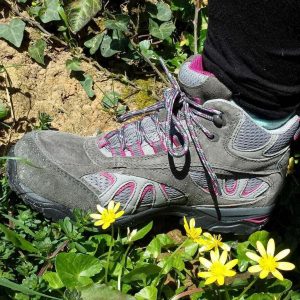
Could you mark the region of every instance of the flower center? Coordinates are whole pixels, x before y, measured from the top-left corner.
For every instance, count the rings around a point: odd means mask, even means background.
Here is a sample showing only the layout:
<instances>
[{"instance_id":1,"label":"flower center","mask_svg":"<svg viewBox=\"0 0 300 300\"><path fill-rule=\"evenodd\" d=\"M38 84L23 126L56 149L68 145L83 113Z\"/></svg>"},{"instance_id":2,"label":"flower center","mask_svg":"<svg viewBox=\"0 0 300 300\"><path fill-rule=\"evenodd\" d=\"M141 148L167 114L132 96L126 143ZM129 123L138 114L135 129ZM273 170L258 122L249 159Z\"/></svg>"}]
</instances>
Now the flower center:
<instances>
[{"instance_id":1,"label":"flower center","mask_svg":"<svg viewBox=\"0 0 300 300\"><path fill-rule=\"evenodd\" d=\"M225 272L226 274L226 269L225 265L222 264L218 261L213 263L210 269L210 271L213 275L217 277L220 276L224 276Z\"/></svg>"},{"instance_id":2,"label":"flower center","mask_svg":"<svg viewBox=\"0 0 300 300\"><path fill-rule=\"evenodd\" d=\"M115 221L115 214L113 210L108 210L103 212L102 217L103 221L107 222L112 223Z\"/></svg>"},{"instance_id":3,"label":"flower center","mask_svg":"<svg viewBox=\"0 0 300 300\"><path fill-rule=\"evenodd\" d=\"M263 255L259 261L259 264L263 270L267 270L267 271L271 272L275 271L278 264L273 256Z\"/></svg>"}]
</instances>

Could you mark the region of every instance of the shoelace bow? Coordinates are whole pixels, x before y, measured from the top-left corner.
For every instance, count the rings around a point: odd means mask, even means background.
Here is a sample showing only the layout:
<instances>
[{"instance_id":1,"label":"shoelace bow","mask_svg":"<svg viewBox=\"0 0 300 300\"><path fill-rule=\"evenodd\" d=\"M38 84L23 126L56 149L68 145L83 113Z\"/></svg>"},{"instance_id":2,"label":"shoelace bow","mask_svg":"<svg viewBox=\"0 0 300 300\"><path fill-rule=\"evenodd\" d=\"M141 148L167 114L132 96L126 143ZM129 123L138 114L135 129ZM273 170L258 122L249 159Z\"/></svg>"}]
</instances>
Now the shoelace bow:
<instances>
[{"instance_id":1,"label":"shoelace bow","mask_svg":"<svg viewBox=\"0 0 300 300\"><path fill-rule=\"evenodd\" d=\"M122 122L131 119L132 117L155 111L157 111L162 108L165 108L167 113L166 120L166 127L164 131L157 115L153 115L151 116L155 124L158 133L161 139L165 138L168 153L173 157L182 157L189 151L189 136L194 145L200 160L210 180L214 194L218 196L221 195L221 190L215 173L207 160L201 145L197 137L195 126L199 127L208 138L213 139L214 135L195 119L196 116L204 118L211 121L214 121L214 116L221 116L222 112L212 109L205 108L187 95L182 91L177 81L168 70L163 60L160 57L160 62L172 86L164 91L163 100L155 104L144 109L126 113L119 117L118 121ZM126 124L118 130L110 132L104 137L106 141L114 134L118 134L118 137L121 144L121 149L124 151L126 147L126 141L124 133ZM188 133L178 118L174 113L175 104L182 104L182 111L187 127ZM136 121L138 140L141 144L144 138L150 145L151 144L141 125L141 121ZM173 125L182 138L182 143L181 147L176 147L172 141L171 130ZM161 134L165 131L164 135Z\"/></svg>"}]
</instances>

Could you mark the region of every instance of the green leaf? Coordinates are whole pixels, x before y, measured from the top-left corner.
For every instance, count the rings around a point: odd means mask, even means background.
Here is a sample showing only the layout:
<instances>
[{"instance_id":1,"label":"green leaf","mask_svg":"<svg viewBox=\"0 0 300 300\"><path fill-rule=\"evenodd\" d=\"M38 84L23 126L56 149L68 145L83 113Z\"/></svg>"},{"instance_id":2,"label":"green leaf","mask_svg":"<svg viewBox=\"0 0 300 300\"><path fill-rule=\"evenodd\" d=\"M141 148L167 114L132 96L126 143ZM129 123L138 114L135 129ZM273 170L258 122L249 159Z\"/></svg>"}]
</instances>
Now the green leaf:
<instances>
[{"instance_id":1,"label":"green leaf","mask_svg":"<svg viewBox=\"0 0 300 300\"><path fill-rule=\"evenodd\" d=\"M71 58L73 59L68 59L66 62L66 66L68 70L73 71L82 71L81 66L80 67L81 62L80 59L76 58Z\"/></svg>"},{"instance_id":2,"label":"green leaf","mask_svg":"<svg viewBox=\"0 0 300 300\"><path fill-rule=\"evenodd\" d=\"M59 11L61 8L60 1L58 0L45 0L44 2L44 6L40 9L39 14L39 16L41 20L43 23L47 23L53 21L58 21L61 19L60 16Z\"/></svg>"},{"instance_id":3,"label":"green leaf","mask_svg":"<svg viewBox=\"0 0 300 300\"><path fill-rule=\"evenodd\" d=\"M84 27L100 10L102 6L102 1L100 0L77 0L75 1L69 1L68 5L66 7L66 13L68 18L69 24L70 27L73 33L76 33Z\"/></svg>"},{"instance_id":4,"label":"green leaf","mask_svg":"<svg viewBox=\"0 0 300 300\"><path fill-rule=\"evenodd\" d=\"M0 224L0 229L5 235L7 240L14 244L15 247L31 253L38 253L39 251L29 242L19 235L2 224Z\"/></svg>"},{"instance_id":5,"label":"green leaf","mask_svg":"<svg viewBox=\"0 0 300 300\"><path fill-rule=\"evenodd\" d=\"M102 42L104 35L103 33L95 35L93 38L92 38L84 43L84 45L88 48L90 48L89 51L91 55L95 54L95 52L99 49L100 45Z\"/></svg>"},{"instance_id":6,"label":"green leaf","mask_svg":"<svg viewBox=\"0 0 300 300\"><path fill-rule=\"evenodd\" d=\"M237 251L238 265L240 272L243 272L247 270L250 259L246 256L246 252L250 251L249 250L248 247L250 244L250 242L249 241L245 241L247 242L238 243L237 247Z\"/></svg>"},{"instance_id":7,"label":"green leaf","mask_svg":"<svg viewBox=\"0 0 300 300\"><path fill-rule=\"evenodd\" d=\"M146 264L144 265L136 268L131 271L127 274L123 276L122 281L122 282L127 283L129 283L135 281L142 281L146 279L148 277L152 275L155 275L159 273L161 269L159 266L152 264Z\"/></svg>"},{"instance_id":8,"label":"green leaf","mask_svg":"<svg viewBox=\"0 0 300 300\"><path fill-rule=\"evenodd\" d=\"M172 21L168 21L170 22L165 22L160 25L151 19L149 19L149 33L153 36L158 38L162 40L166 39L171 36L171 35L176 28Z\"/></svg>"},{"instance_id":9,"label":"green leaf","mask_svg":"<svg viewBox=\"0 0 300 300\"><path fill-rule=\"evenodd\" d=\"M113 91L112 91L105 93L105 94L102 100L102 104L104 108L108 109L115 108L118 104L120 99L120 95L117 93Z\"/></svg>"},{"instance_id":10,"label":"green leaf","mask_svg":"<svg viewBox=\"0 0 300 300\"><path fill-rule=\"evenodd\" d=\"M43 297L51 299L59 300L63 300L62 299L46 295L35 291L28 288L22 284L22 285L15 283L9 280L4 278L0 278L0 286L3 286L12 290L20 292L26 295L29 295Z\"/></svg>"},{"instance_id":11,"label":"green leaf","mask_svg":"<svg viewBox=\"0 0 300 300\"><path fill-rule=\"evenodd\" d=\"M44 59L44 52L46 47L46 43L44 40L40 39L33 44L29 46L28 51L29 56L35 60L37 62L43 65L45 64Z\"/></svg>"},{"instance_id":12,"label":"green leaf","mask_svg":"<svg viewBox=\"0 0 300 300\"><path fill-rule=\"evenodd\" d=\"M128 300L134 300L135 298L129 295L126 295L104 284L94 284L90 286L83 289L81 289L81 299L84 300L105 300L109 299Z\"/></svg>"},{"instance_id":13,"label":"green leaf","mask_svg":"<svg viewBox=\"0 0 300 300\"><path fill-rule=\"evenodd\" d=\"M80 83L84 89L88 96L88 97L93 98L95 95L93 88L93 79L91 75L87 74L83 74L83 78L84 79L80 80Z\"/></svg>"},{"instance_id":14,"label":"green leaf","mask_svg":"<svg viewBox=\"0 0 300 300\"><path fill-rule=\"evenodd\" d=\"M25 23L20 19L13 19L7 24L0 24L0 38L3 38L18 48L20 47L23 39L25 27Z\"/></svg>"},{"instance_id":15,"label":"green leaf","mask_svg":"<svg viewBox=\"0 0 300 300\"><path fill-rule=\"evenodd\" d=\"M249 236L248 240L255 249L256 247L256 242L259 241L266 247L267 245L267 243L270 237L270 233L266 231L262 230L263 231L258 231L253 233Z\"/></svg>"},{"instance_id":16,"label":"green leaf","mask_svg":"<svg viewBox=\"0 0 300 300\"><path fill-rule=\"evenodd\" d=\"M256 293L252 294L249 298L248 296L247 300L274 300L273 296L271 295L273 294L267 293Z\"/></svg>"},{"instance_id":17,"label":"green leaf","mask_svg":"<svg viewBox=\"0 0 300 300\"><path fill-rule=\"evenodd\" d=\"M148 286L144 288L134 295L137 300L156 300L157 298L157 294L158 292L156 287L152 286Z\"/></svg>"},{"instance_id":18,"label":"green leaf","mask_svg":"<svg viewBox=\"0 0 300 300\"><path fill-rule=\"evenodd\" d=\"M78 253L60 253L56 258L55 264L58 275L65 286L69 288L82 287L93 283L92 279L90 278L96 274L100 273L103 267L101 264L100 260L92 256Z\"/></svg>"},{"instance_id":19,"label":"green leaf","mask_svg":"<svg viewBox=\"0 0 300 300\"><path fill-rule=\"evenodd\" d=\"M169 5L166 3L161 1L157 3L155 9L150 10L149 12L151 16L152 17L157 19L161 21L170 21L172 17L172 12Z\"/></svg>"},{"instance_id":20,"label":"green leaf","mask_svg":"<svg viewBox=\"0 0 300 300\"><path fill-rule=\"evenodd\" d=\"M10 110L8 106L1 101L0 102L0 120L4 119L9 116Z\"/></svg>"},{"instance_id":21,"label":"green leaf","mask_svg":"<svg viewBox=\"0 0 300 300\"><path fill-rule=\"evenodd\" d=\"M113 39L108 35L105 35L103 38L100 48L101 54L104 57L110 57L119 52L119 50L116 50L112 48L112 43Z\"/></svg>"},{"instance_id":22,"label":"green leaf","mask_svg":"<svg viewBox=\"0 0 300 300\"><path fill-rule=\"evenodd\" d=\"M148 58L157 59L158 57L158 56L154 51L150 49L151 45L151 42L148 40L144 40L139 43L139 47L142 54L144 56Z\"/></svg>"},{"instance_id":23,"label":"green leaf","mask_svg":"<svg viewBox=\"0 0 300 300\"><path fill-rule=\"evenodd\" d=\"M105 27L108 29L119 30L123 32L128 32L128 26L130 21L130 17L126 15L115 15L115 19L111 19L105 20Z\"/></svg>"},{"instance_id":24,"label":"green leaf","mask_svg":"<svg viewBox=\"0 0 300 300\"><path fill-rule=\"evenodd\" d=\"M267 292L272 294L273 295L273 299L280 299L281 297L282 296L290 290L292 286L293 285L291 281L287 279L283 279L282 281L276 279L275 281L272 279L266 281L267 288Z\"/></svg>"},{"instance_id":25,"label":"green leaf","mask_svg":"<svg viewBox=\"0 0 300 300\"><path fill-rule=\"evenodd\" d=\"M53 289L59 289L63 287L64 287L64 285L59 276L56 272L47 272L43 275L43 279L48 282L49 286Z\"/></svg>"},{"instance_id":26,"label":"green leaf","mask_svg":"<svg viewBox=\"0 0 300 300\"><path fill-rule=\"evenodd\" d=\"M131 242L134 242L143 238L150 232L153 226L153 221L152 221L149 223L141 229L137 231L137 232L133 237L131 240Z\"/></svg>"},{"instance_id":27,"label":"green leaf","mask_svg":"<svg viewBox=\"0 0 300 300\"><path fill-rule=\"evenodd\" d=\"M175 243L168 235L164 234L159 234L152 240L146 248L144 255L146 257L153 256L151 257L157 258L158 256L161 252L162 248L166 248L175 246Z\"/></svg>"}]
</instances>

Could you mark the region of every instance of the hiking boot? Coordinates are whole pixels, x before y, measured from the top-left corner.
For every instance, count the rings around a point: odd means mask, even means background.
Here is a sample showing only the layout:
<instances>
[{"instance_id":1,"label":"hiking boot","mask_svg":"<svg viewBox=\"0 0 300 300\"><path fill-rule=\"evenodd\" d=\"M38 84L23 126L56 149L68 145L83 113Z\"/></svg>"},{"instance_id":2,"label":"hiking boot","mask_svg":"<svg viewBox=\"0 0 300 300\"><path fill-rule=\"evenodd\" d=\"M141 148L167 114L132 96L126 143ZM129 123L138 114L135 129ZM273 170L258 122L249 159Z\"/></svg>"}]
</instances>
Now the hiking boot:
<instances>
[{"instance_id":1,"label":"hiking boot","mask_svg":"<svg viewBox=\"0 0 300 300\"><path fill-rule=\"evenodd\" d=\"M107 206L110 200L120 202L125 214L116 223L120 225L132 226L155 216L172 215L194 217L197 225L212 231L248 234L259 229L266 223L273 208L275 200L282 187L286 172L290 149L290 143L299 127L298 115L292 118L281 127L275 130L267 130L257 125L251 117L241 108L232 102L222 99L208 100L202 106L198 101L183 92L174 78L166 71L173 88L165 89L162 101L144 110L125 114L121 119L125 120L141 113L149 113L141 119L125 125L118 129L97 137L82 137L71 134L54 131L36 131L26 134L13 148L10 155L26 159L30 164L17 160L8 160L8 175L11 187L22 197L24 201L48 217L56 219L69 215L74 208L95 211L96 205Z\"/></svg>"}]
</instances>

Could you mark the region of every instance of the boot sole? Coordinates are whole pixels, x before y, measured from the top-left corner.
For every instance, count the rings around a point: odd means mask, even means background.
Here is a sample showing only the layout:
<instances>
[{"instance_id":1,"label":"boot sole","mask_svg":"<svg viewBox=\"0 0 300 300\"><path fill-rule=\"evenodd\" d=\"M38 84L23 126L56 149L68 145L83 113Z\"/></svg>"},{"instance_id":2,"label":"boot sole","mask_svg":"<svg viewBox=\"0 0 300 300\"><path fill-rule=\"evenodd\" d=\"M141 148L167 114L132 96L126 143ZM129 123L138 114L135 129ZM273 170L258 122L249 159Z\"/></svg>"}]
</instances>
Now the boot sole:
<instances>
[{"instance_id":1,"label":"boot sole","mask_svg":"<svg viewBox=\"0 0 300 300\"><path fill-rule=\"evenodd\" d=\"M231 233L239 235L248 235L260 229L266 224L274 206L247 208L218 208L218 214L216 208L197 206L190 207L175 205L162 208L153 208L130 215L126 215L117 220L116 224L123 227L134 227L155 217L162 216L166 217L171 215L181 217L185 216L189 218L195 218L196 225L213 232L226 233ZM45 217L55 221L63 218L67 216L72 217L72 211L65 206L44 198L36 194L19 182L17 176L17 167L15 159L9 159L7 165L7 174L9 183L11 188L23 201L34 209L43 214ZM9 153L10 158L15 155L12 147Z\"/></svg>"}]
</instances>

